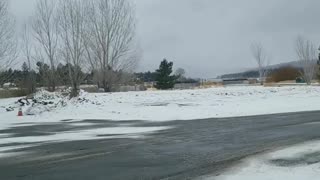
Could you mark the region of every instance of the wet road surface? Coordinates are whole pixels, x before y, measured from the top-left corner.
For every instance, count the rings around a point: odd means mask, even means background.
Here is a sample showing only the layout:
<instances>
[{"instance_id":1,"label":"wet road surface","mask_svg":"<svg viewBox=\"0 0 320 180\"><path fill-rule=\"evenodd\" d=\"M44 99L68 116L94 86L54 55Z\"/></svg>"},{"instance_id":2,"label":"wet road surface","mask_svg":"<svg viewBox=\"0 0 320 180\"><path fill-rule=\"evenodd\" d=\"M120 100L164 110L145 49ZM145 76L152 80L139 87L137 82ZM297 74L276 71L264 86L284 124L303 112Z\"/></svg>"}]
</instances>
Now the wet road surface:
<instances>
[{"instance_id":1,"label":"wet road surface","mask_svg":"<svg viewBox=\"0 0 320 180\"><path fill-rule=\"evenodd\" d=\"M132 179L142 180L155 179L191 179L208 174L218 174L227 168L235 164L240 160L248 156L274 149L280 147L317 139L320 139L320 112L303 112L297 113L231 118L210 119L186 121L176 121L156 123L141 121L125 121L117 122L109 121L87 120L83 122L92 125L77 127L72 125L73 121L69 120L60 123L36 125L31 124L6 130L0 130L0 134L11 134L16 137L35 136L41 136L73 130L123 126L138 127L169 126L173 128L152 133L139 138L128 138L124 137L118 138L66 142L58 142L31 144L36 146L26 148L19 150L22 154L0 158L0 180L7 180L100 180L113 179L117 180ZM110 135L100 134L101 137ZM0 146L12 146L8 144Z\"/></svg>"}]
</instances>

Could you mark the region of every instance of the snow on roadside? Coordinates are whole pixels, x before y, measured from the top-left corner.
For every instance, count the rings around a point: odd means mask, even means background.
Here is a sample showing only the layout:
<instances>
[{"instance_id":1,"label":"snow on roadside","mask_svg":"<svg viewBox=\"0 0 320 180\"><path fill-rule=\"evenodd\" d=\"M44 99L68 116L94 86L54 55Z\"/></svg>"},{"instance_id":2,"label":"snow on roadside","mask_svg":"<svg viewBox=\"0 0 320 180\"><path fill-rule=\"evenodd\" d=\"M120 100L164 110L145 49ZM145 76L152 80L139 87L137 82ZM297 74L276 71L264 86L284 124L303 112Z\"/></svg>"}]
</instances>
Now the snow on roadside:
<instances>
[{"instance_id":1,"label":"snow on roadside","mask_svg":"<svg viewBox=\"0 0 320 180\"><path fill-rule=\"evenodd\" d=\"M204 180L277 180L281 179L300 180L312 180L319 179L320 169L320 141L314 141L294 146L270 153L255 157L250 158L246 160L241 164L231 169L219 176L215 177L201 178Z\"/></svg>"},{"instance_id":2,"label":"snow on roadside","mask_svg":"<svg viewBox=\"0 0 320 180\"><path fill-rule=\"evenodd\" d=\"M2 158L13 157L17 157L17 155L24 155L29 153L25 152L13 152L11 151L19 150L30 147L32 146L25 145L23 146L14 146L5 148L1 148L0 151L0 159Z\"/></svg>"},{"instance_id":3,"label":"snow on roadside","mask_svg":"<svg viewBox=\"0 0 320 180\"><path fill-rule=\"evenodd\" d=\"M113 138L111 139L122 138L141 138L150 133L168 129L172 127L157 127L115 127L101 128L82 130L61 132L49 135L35 136L11 137L10 134L6 134L6 137L0 138L0 158L20 154L21 152L12 153L12 151L20 150L24 148L35 146L45 143L61 142L72 141L89 140L104 139L108 139ZM24 143L28 143L28 145L9 145L12 144L22 144Z\"/></svg>"},{"instance_id":4,"label":"snow on roadside","mask_svg":"<svg viewBox=\"0 0 320 180\"><path fill-rule=\"evenodd\" d=\"M74 141L81 140L104 139L108 139L106 138L111 137L113 138L118 136L125 137L123 136L130 137L138 137L144 134L162 130L169 129L169 127L110 127L106 128L101 128L84 130L74 131L60 132L55 134L49 135L35 136L13 137L2 138L0 142L0 145L14 143L40 143L44 142L46 143L51 142L55 142ZM1 151L1 146L0 149Z\"/></svg>"},{"instance_id":5,"label":"snow on roadside","mask_svg":"<svg viewBox=\"0 0 320 180\"><path fill-rule=\"evenodd\" d=\"M223 87L207 89L193 90L157 91L147 92L108 93L94 94L86 93L82 92L80 99L74 99L67 102L67 106L53 109L49 112L44 112L34 116L17 117L17 111L9 112L5 112L5 108L0 108L0 129L3 129L15 126L19 123L34 123L57 122L68 119L91 119L114 120L147 120L154 121L185 120L220 117L229 117L291 112L304 111L320 110L320 87L315 86L309 87L305 86L301 87L270 87L242 86L240 87ZM8 105L17 99L12 98L10 99L0 99L0 107Z\"/></svg>"},{"instance_id":6,"label":"snow on roadside","mask_svg":"<svg viewBox=\"0 0 320 180\"><path fill-rule=\"evenodd\" d=\"M29 116L17 117L17 109L11 112L6 112L6 107L18 105L13 103L20 98L0 99L0 130L22 126L50 123L62 123L66 120L71 119L80 121L85 119L102 120L145 120L154 121L185 120L224 117L244 116L253 115L305 111L320 110L320 87L314 86L309 87L305 86L293 87L272 87L243 86L239 87L223 87L207 89L191 90L187 90L140 92L90 94L82 91L79 99L68 100L68 98L58 93L50 93L43 91L38 93L38 100L45 96L44 100L54 102L45 109L40 108L34 112L35 116ZM33 143L59 141L85 140L99 138L114 138L129 137L133 138L138 137L142 134L160 130L167 127L157 127L161 129L152 129L144 128L139 130L135 129L119 127L119 129L105 128L73 132L64 132L47 136L39 137L10 137L10 135L0 133L0 144L13 143L22 143L29 142ZM261 167L263 171L273 167L262 164ZM8 152L0 148L0 156ZM91 124L79 123L78 126L87 126ZM31 106L23 107L24 113ZM116 130L116 136L110 135ZM104 137L98 136L102 134L109 135Z\"/></svg>"}]
</instances>

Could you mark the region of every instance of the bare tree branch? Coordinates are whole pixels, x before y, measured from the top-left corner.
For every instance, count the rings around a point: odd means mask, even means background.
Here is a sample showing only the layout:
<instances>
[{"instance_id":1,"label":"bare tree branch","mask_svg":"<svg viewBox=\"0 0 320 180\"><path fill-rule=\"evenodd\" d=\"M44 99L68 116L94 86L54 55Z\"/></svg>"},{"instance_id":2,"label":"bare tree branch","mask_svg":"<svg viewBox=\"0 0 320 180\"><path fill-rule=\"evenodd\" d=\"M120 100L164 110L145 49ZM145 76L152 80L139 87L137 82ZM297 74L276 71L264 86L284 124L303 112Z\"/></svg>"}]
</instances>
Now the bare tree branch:
<instances>
[{"instance_id":1,"label":"bare tree branch","mask_svg":"<svg viewBox=\"0 0 320 180\"><path fill-rule=\"evenodd\" d=\"M115 73L121 71L127 71L134 68L138 62L139 54L134 43L135 39L135 14L133 6L130 1L126 0L88 0L87 7L88 27L86 35L86 53L92 69L99 73L98 78L106 92L110 90L111 87L117 80Z\"/></svg>"},{"instance_id":2,"label":"bare tree branch","mask_svg":"<svg viewBox=\"0 0 320 180\"><path fill-rule=\"evenodd\" d=\"M17 40L15 36L15 21L8 11L8 0L1 0L0 3L0 71L9 68L16 59L18 55L17 48Z\"/></svg>"},{"instance_id":3,"label":"bare tree branch","mask_svg":"<svg viewBox=\"0 0 320 180\"><path fill-rule=\"evenodd\" d=\"M33 47L31 41L30 35L29 28L27 24L24 24L23 28L22 41L22 50L23 54L25 57L27 61L29 72L32 68L33 63L34 64L32 56L32 49Z\"/></svg>"},{"instance_id":4,"label":"bare tree branch","mask_svg":"<svg viewBox=\"0 0 320 180\"><path fill-rule=\"evenodd\" d=\"M49 81L50 90L54 91L56 86L56 66L58 63L57 55L58 49L59 40L58 33L58 22L56 16L57 16L56 7L56 1L48 0L38 0L34 16L33 17L33 25L32 23L34 37L37 41L39 45L39 51L43 51L43 53L38 53L40 60L44 61L49 63L50 67L50 77Z\"/></svg>"},{"instance_id":5,"label":"bare tree branch","mask_svg":"<svg viewBox=\"0 0 320 180\"><path fill-rule=\"evenodd\" d=\"M317 56L317 52L315 47L313 43L310 41L300 36L299 36L296 41L295 50L299 61L302 67L302 71L301 73L306 83L310 85L315 74L316 64Z\"/></svg>"},{"instance_id":6,"label":"bare tree branch","mask_svg":"<svg viewBox=\"0 0 320 180\"><path fill-rule=\"evenodd\" d=\"M22 41L22 51L27 63L28 69L27 69L29 73L28 73L24 83L25 87L28 91L28 93L34 93L36 90L36 78L34 73L33 72L33 66L35 63L33 58L34 56L32 55L33 45L31 40L29 28L28 24L24 24L23 28Z\"/></svg>"},{"instance_id":7,"label":"bare tree branch","mask_svg":"<svg viewBox=\"0 0 320 180\"><path fill-rule=\"evenodd\" d=\"M59 12L60 16L59 20L60 34L62 45L63 45L61 49L62 56L68 65L69 69L69 74L72 85L72 90L71 97L77 96L79 88L82 78L81 68L84 64L85 47L84 40L85 26L86 28L85 19L85 14L84 1L80 0L61 0L59 4Z\"/></svg>"},{"instance_id":8,"label":"bare tree branch","mask_svg":"<svg viewBox=\"0 0 320 180\"><path fill-rule=\"evenodd\" d=\"M254 43L251 45L251 49L253 57L255 60L257 64L259 73L259 78L262 86L264 83L268 73L268 69L266 68L270 65L270 61L261 43Z\"/></svg>"}]
</instances>

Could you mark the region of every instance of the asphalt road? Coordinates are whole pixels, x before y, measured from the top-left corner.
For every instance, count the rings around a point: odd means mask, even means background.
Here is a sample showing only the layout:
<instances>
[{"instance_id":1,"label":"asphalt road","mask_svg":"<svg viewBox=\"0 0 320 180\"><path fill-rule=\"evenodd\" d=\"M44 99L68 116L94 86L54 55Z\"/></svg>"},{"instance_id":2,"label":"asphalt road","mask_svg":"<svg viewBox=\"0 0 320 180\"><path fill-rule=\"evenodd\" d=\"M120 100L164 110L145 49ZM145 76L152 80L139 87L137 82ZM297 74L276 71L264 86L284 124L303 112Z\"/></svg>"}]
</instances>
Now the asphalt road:
<instances>
[{"instance_id":1,"label":"asphalt road","mask_svg":"<svg viewBox=\"0 0 320 180\"><path fill-rule=\"evenodd\" d=\"M120 126L124 123L130 126L170 126L174 128L154 133L143 138L131 139L126 138L68 142L44 144L34 147L23 149L30 154L0 159L0 180L108 180L116 180L135 179L139 180L150 179L192 179L208 174L218 174L227 168L235 164L240 160L248 156L277 148L320 138L320 112L305 112L297 113L221 119L210 119L187 121L176 121L160 123L154 123L139 121L120 122L87 120L86 122L96 123L91 127L79 127L83 128L110 127ZM65 121L64 123L21 127L0 131L0 133L15 133L15 136L20 137L31 135L38 136L65 131L73 129L72 122Z\"/></svg>"}]
</instances>

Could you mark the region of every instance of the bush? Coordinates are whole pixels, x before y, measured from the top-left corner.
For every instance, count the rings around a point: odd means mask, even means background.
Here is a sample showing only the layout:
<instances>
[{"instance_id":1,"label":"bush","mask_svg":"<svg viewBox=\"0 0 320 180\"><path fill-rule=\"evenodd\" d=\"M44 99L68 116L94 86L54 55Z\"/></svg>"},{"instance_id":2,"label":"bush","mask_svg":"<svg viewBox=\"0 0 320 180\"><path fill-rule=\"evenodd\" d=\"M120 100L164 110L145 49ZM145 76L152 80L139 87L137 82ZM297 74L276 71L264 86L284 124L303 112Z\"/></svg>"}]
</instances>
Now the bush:
<instances>
[{"instance_id":1,"label":"bush","mask_svg":"<svg viewBox=\"0 0 320 180\"><path fill-rule=\"evenodd\" d=\"M270 76L268 80L272 82L278 82L290 80L295 80L299 77L301 76L299 69L291 67L285 67L277 69L272 72L271 72Z\"/></svg>"}]
</instances>

